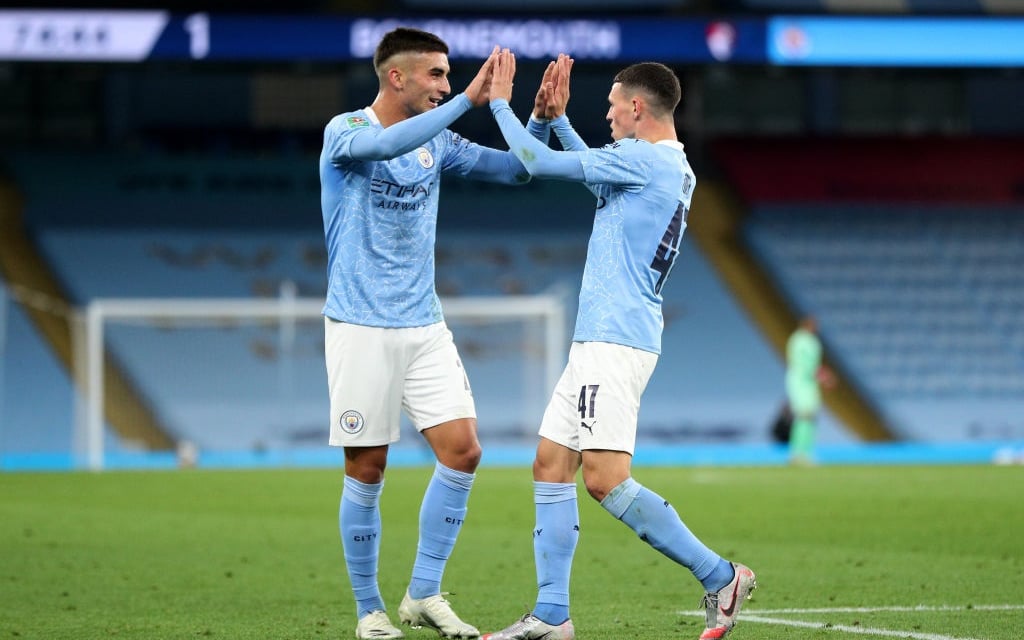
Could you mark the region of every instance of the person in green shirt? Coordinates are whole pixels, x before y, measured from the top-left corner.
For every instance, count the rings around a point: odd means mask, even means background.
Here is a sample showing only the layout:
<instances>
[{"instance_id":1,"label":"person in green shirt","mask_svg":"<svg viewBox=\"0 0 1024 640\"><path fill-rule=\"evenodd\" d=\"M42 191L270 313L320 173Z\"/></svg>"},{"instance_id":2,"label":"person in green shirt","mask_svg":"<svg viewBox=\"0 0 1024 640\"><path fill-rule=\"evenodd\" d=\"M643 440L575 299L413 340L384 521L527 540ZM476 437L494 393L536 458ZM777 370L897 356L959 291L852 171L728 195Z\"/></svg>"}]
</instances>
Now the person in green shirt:
<instances>
[{"instance_id":1,"label":"person in green shirt","mask_svg":"<svg viewBox=\"0 0 1024 640\"><path fill-rule=\"evenodd\" d=\"M787 366L785 383L788 402L793 419L789 442L790 463L800 465L813 464L817 417L821 404L821 386L832 387L833 377L830 371L822 365L822 345L817 333L817 321L812 315L806 315L801 319L797 328L788 339L786 349Z\"/></svg>"}]
</instances>

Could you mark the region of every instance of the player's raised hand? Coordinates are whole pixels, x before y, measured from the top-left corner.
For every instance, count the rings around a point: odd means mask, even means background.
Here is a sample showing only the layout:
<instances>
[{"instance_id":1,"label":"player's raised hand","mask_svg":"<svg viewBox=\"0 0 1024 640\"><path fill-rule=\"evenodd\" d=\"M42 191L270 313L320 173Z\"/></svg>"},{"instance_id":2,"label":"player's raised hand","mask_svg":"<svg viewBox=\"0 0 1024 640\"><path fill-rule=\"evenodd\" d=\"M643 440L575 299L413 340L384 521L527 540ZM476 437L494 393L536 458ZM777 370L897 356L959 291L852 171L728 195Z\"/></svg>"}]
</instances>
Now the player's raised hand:
<instances>
[{"instance_id":1,"label":"player's raised hand","mask_svg":"<svg viewBox=\"0 0 1024 640\"><path fill-rule=\"evenodd\" d=\"M570 78L571 70L574 60L566 54L559 54L552 79L552 90L546 108L546 118L553 119L565 114L570 95Z\"/></svg>"},{"instance_id":2,"label":"player's raised hand","mask_svg":"<svg viewBox=\"0 0 1024 640\"><path fill-rule=\"evenodd\" d=\"M512 93L514 74L515 76L515 55L507 48L501 51L493 65L490 89L490 99L493 100L503 98L510 101Z\"/></svg>"},{"instance_id":3,"label":"player's raised hand","mask_svg":"<svg viewBox=\"0 0 1024 640\"><path fill-rule=\"evenodd\" d=\"M466 88L464 92L467 97L475 107L482 106L488 103L490 99L489 94L491 83L491 77L494 63L500 51L499 47L496 45L476 75Z\"/></svg>"},{"instance_id":4,"label":"player's raised hand","mask_svg":"<svg viewBox=\"0 0 1024 640\"><path fill-rule=\"evenodd\" d=\"M553 82L555 71L556 61L551 61L548 65L544 73L535 98L535 103L533 112L533 116L538 119L543 119L548 118L547 111L549 102L552 98L552 94L554 90L554 86Z\"/></svg>"}]
</instances>

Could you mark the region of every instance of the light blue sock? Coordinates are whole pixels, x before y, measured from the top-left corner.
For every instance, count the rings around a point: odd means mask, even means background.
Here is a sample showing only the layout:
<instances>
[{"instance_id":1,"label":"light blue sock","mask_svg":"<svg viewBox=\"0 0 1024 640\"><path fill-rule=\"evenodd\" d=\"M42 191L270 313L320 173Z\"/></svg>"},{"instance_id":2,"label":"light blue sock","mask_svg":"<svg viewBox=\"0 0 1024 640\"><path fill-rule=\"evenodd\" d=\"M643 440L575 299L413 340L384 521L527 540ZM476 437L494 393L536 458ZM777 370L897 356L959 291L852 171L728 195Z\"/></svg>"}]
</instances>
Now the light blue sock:
<instances>
[{"instance_id":1,"label":"light blue sock","mask_svg":"<svg viewBox=\"0 0 1024 640\"><path fill-rule=\"evenodd\" d=\"M339 511L339 525L348 574L357 605L357 617L361 618L371 611L385 610L377 580L381 525L379 499L384 483L365 484L346 475Z\"/></svg>"},{"instance_id":2,"label":"light blue sock","mask_svg":"<svg viewBox=\"0 0 1024 640\"><path fill-rule=\"evenodd\" d=\"M691 570L707 591L718 591L732 580L733 572L732 565L712 551L692 534L669 503L632 479L629 478L613 489L600 504L615 517L621 520L637 533L639 537L667 557Z\"/></svg>"},{"instance_id":3,"label":"light blue sock","mask_svg":"<svg viewBox=\"0 0 1024 640\"><path fill-rule=\"evenodd\" d=\"M533 615L551 625L558 625L569 618L569 587L572 562L579 535L576 483L551 483L534 481L536 517L536 527L533 532L535 562L538 582L538 595Z\"/></svg>"},{"instance_id":4,"label":"light blue sock","mask_svg":"<svg viewBox=\"0 0 1024 640\"><path fill-rule=\"evenodd\" d=\"M451 553L467 512L467 503L475 475L451 469L438 462L422 501L419 520L419 541L409 589L410 598L419 599L439 594L441 582L446 563Z\"/></svg>"}]
</instances>

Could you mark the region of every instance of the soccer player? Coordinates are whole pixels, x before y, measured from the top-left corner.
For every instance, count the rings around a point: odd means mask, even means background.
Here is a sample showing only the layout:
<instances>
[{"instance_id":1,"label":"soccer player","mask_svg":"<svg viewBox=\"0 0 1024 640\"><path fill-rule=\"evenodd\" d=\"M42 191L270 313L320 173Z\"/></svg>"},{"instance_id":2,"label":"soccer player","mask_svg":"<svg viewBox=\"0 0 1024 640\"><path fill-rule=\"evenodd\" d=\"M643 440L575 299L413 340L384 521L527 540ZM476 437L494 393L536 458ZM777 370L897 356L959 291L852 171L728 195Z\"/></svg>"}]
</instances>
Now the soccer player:
<instances>
[{"instance_id":1,"label":"soccer player","mask_svg":"<svg viewBox=\"0 0 1024 640\"><path fill-rule=\"evenodd\" d=\"M817 334L817 322L815 316L807 315L801 319L797 328L787 340L786 352L787 364L785 384L790 411L793 418L789 442L790 463L799 466L814 465L814 452L816 421L821 405L821 386L828 388L834 384L834 377L830 370L822 365L822 346Z\"/></svg>"},{"instance_id":2,"label":"soccer player","mask_svg":"<svg viewBox=\"0 0 1024 640\"><path fill-rule=\"evenodd\" d=\"M468 497L481 455L472 390L443 317L434 282L434 245L441 174L519 185L531 178L514 154L473 144L445 128L465 112L488 102L488 77L497 54L497 47L462 93L441 104L450 92L448 46L434 34L410 28L398 28L384 35L372 60L379 79L379 92L370 107L335 116L326 126L319 166L329 282L325 306L325 354L330 400L330 445L345 447L345 476L339 511L339 524L347 568L357 607L356 638L399 638L403 635L387 616L377 580L381 525L379 505L390 444L399 440L402 409L435 453L436 467L421 503L418 546L410 583L397 612L401 621L414 627L430 627L444 637L476 638L480 631L460 619L440 592L443 571L466 515Z\"/></svg>"},{"instance_id":3,"label":"soccer player","mask_svg":"<svg viewBox=\"0 0 1024 640\"><path fill-rule=\"evenodd\" d=\"M486 640L573 640L575 632L568 607L571 564L579 533L575 475L581 467L586 490L607 511L635 531L641 539L672 560L688 568L705 589L706 625L701 640L722 639L733 629L742 604L756 586L754 574L748 567L723 559L693 535L669 503L631 477L630 466L635 444L639 400L659 357L663 324L661 290L677 256L696 181L675 131L673 114L682 94L677 76L663 64L647 62L631 65L615 75L608 98L612 144L598 149L588 148L570 126L565 113L571 59L559 55L547 115L565 151L555 151L527 135L509 106L515 67L514 54L504 49L495 61L490 89L491 109L508 144L534 177L583 182L598 198L579 299L579 310L568 362L544 414L533 467L536 524L533 534L538 590L535 609L504 630L482 636Z\"/></svg>"}]
</instances>

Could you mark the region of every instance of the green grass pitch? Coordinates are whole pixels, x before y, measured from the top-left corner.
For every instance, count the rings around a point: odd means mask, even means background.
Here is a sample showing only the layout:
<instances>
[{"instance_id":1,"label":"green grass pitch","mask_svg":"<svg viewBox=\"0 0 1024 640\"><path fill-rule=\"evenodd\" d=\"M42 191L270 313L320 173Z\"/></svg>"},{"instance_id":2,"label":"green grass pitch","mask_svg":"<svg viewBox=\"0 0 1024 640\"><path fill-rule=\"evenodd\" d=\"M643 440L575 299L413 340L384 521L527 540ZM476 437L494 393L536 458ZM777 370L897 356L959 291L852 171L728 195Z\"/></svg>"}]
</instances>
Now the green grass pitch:
<instances>
[{"instance_id":1,"label":"green grass pitch","mask_svg":"<svg viewBox=\"0 0 1024 640\"><path fill-rule=\"evenodd\" d=\"M295 470L0 474L0 639L351 638L356 621L336 526L341 470ZM692 530L719 554L748 563L758 574L759 587L732 636L736 640L848 640L876 638L1007 640L1024 638L1024 470L1020 467L825 467L813 468L637 468L634 477L671 501ZM703 625L697 607L702 590L688 572L660 556L580 490L581 533L572 582L572 610L579 640L696 639ZM446 572L444 587L458 613L487 632L504 626L532 607L535 589L531 536L533 513L531 480L528 468L483 468L479 471L466 524ZM389 469L382 504L384 523L380 576L384 598L394 614L409 577L415 546L419 502L431 469ZM407 630L407 639L437 637L427 630Z\"/></svg>"}]
</instances>

